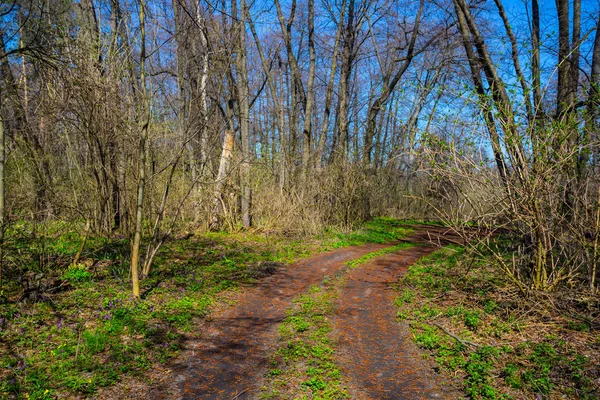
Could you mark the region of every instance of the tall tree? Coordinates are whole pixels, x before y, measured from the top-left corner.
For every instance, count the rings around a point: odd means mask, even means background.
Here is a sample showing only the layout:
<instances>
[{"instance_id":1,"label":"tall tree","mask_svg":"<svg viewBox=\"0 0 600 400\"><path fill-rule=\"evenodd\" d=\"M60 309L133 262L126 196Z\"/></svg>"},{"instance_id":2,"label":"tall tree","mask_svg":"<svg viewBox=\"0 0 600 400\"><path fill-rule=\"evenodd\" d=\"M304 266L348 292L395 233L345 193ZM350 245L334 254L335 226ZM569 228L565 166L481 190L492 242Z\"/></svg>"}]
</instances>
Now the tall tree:
<instances>
[{"instance_id":1,"label":"tall tree","mask_svg":"<svg viewBox=\"0 0 600 400\"><path fill-rule=\"evenodd\" d=\"M390 97L396 86L408 69L415 55L415 46L419 32L419 28L424 5L424 0L420 0L418 12L417 12L407 48L406 55L400 59L394 57L393 66L400 61L400 65L394 74L392 67L383 77L383 86L381 90L381 94L375 99L369 109L367 117L367 127L365 133L364 142L363 159L366 165L370 165L373 151L373 139L376 132L376 128L377 118L381 110L385 105ZM422 47L420 51L425 50Z\"/></svg>"},{"instance_id":2,"label":"tall tree","mask_svg":"<svg viewBox=\"0 0 600 400\"><path fill-rule=\"evenodd\" d=\"M240 165L241 188L242 224L244 228L252 227L251 202L250 169L250 160L251 156L249 134L249 84L247 67L246 44L246 31L244 13L246 6L245 0L240 0L241 16L238 16L237 0L232 0L231 5L233 19L236 35L236 59L238 118L241 141L241 155L242 159Z\"/></svg>"},{"instance_id":3,"label":"tall tree","mask_svg":"<svg viewBox=\"0 0 600 400\"><path fill-rule=\"evenodd\" d=\"M334 157L340 157L345 158L347 155L349 116L349 108L351 92L351 87L350 82L357 52L357 37L360 24L357 17L356 0L348 0L347 13L347 19L343 33L341 56L341 64L339 82L337 120L338 118L338 135L336 143L336 148L332 150Z\"/></svg>"},{"instance_id":4,"label":"tall tree","mask_svg":"<svg viewBox=\"0 0 600 400\"><path fill-rule=\"evenodd\" d=\"M134 297L139 298L140 294L139 275L140 253L142 234L144 195L146 179L146 146L150 121L150 110L147 89L146 60L146 15L145 11L146 5L145 0L139 0L140 46L140 91L140 118L141 126L139 138L138 163L138 175L136 213L134 236L132 245L131 266L132 288Z\"/></svg>"}]
</instances>

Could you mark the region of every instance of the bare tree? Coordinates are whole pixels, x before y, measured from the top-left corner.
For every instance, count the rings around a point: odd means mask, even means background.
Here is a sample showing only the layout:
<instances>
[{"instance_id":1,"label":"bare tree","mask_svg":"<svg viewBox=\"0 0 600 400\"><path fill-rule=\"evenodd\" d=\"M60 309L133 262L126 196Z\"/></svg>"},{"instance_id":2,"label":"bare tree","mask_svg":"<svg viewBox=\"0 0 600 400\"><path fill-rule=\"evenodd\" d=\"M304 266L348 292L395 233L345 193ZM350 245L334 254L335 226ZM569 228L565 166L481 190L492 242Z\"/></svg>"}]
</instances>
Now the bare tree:
<instances>
[{"instance_id":1,"label":"bare tree","mask_svg":"<svg viewBox=\"0 0 600 400\"><path fill-rule=\"evenodd\" d=\"M240 167L241 173L241 186L242 224L244 228L252 227L251 202L250 169L250 159L251 155L250 151L249 128L249 102L248 77L246 55L246 33L244 13L246 6L245 0L240 0L241 13L242 17L238 19L237 0L232 0L231 5L237 39L236 44L236 71L238 80L237 84L238 104L239 115L238 117L241 139L241 155L242 159Z\"/></svg>"},{"instance_id":2,"label":"bare tree","mask_svg":"<svg viewBox=\"0 0 600 400\"><path fill-rule=\"evenodd\" d=\"M138 183L135 227L132 247L131 264L131 272L133 291L134 297L138 298L140 294L139 275L140 251L142 236L143 210L146 173L146 149L150 119L149 99L147 93L146 70L146 34L145 25L146 21L145 12L145 0L140 0L139 5L140 37L140 95L141 103L140 118L141 126L139 138Z\"/></svg>"}]
</instances>

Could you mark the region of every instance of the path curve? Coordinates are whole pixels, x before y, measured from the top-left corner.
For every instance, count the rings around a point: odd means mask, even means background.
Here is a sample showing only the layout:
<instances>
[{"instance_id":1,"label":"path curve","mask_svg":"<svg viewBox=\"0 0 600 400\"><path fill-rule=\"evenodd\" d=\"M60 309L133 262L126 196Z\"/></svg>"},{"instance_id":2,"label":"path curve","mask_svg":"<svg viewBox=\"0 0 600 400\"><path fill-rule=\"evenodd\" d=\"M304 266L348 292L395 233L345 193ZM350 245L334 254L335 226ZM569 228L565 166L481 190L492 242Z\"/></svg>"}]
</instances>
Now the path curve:
<instances>
[{"instance_id":1,"label":"path curve","mask_svg":"<svg viewBox=\"0 0 600 400\"><path fill-rule=\"evenodd\" d=\"M258 397L257 393L264 370L267 366L268 356L275 347L277 338L277 327L286 316L286 309L290 307L294 298L307 290L310 285L320 283L325 276L330 276L342 268L346 262L364 255L390 246L390 244L370 244L361 246L339 249L319 255L279 269L274 274L264 279L256 286L249 288L238 300L237 305L211 317L211 321L199 327L199 337L188 341L179 362L171 366L172 374L161 384L150 392L151 399L253 399Z\"/></svg>"},{"instance_id":2,"label":"path curve","mask_svg":"<svg viewBox=\"0 0 600 400\"><path fill-rule=\"evenodd\" d=\"M258 285L248 288L238 299L236 306L225 309L197 327L198 336L188 341L176 364L170 366L172 373L150 390L150 399L257 399L264 373L268 368L268 358L277 345L277 327L284 319L293 299L313 285L321 282L325 276L332 276L343 268L346 262L385 248L394 244L369 244L361 246L339 249L319 255L279 269L273 275L263 279ZM435 392L426 379L416 380L401 378L396 380L400 386L393 386L394 376L413 376L420 371L408 371L408 364L398 367L390 366L397 361L393 356L380 358L381 354L395 354L408 350L401 345L407 333L398 332L400 342L378 347L378 343L386 343L389 339L385 334L395 322L395 312L387 286L411 263L436 249L432 242L445 243L445 230L438 227L416 227L416 232L404 241L425 246L414 247L384 258L351 271L348 278L357 285L349 284L339 299L336 325L346 357L347 373L358 385L351 389L353 398L417 399ZM372 357L365 353L351 353L352 341L359 340L358 335L374 335L378 329L379 335L366 340L365 345L375 348ZM385 371L375 379L361 379L361 368L358 356L368 365ZM410 397L378 396L400 387L420 396ZM374 271L381 277L370 280L368 271ZM364 320L365 324L356 324L355 320ZM370 306L364 302L377 303ZM349 325L357 325L353 330ZM378 381L386 381L380 385Z\"/></svg>"}]
</instances>

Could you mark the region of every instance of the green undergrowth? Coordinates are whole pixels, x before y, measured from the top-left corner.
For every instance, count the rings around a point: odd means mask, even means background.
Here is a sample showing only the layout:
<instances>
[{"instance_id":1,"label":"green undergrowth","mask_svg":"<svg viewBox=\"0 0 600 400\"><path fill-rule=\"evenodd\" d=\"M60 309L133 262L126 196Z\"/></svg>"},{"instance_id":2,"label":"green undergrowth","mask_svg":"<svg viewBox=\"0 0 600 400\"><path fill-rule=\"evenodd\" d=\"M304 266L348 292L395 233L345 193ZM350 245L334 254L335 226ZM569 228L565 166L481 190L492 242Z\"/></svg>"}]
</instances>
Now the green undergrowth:
<instances>
[{"instance_id":1,"label":"green undergrowth","mask_svg":"<svg viewBox=\"0 0 600 400\"><path fill-rule=\"evenodd\" d=\"M467 398L478 399L506 399L557 398L598 399L599 393L600 359L600 336L598 331L593 331L590 325L572 316L567 317L556 311L545 309L534 301L521 298L507 284L500 272L494 268L489 260L474 260L462 247L449 246L414 264L397 286L398 294L396 299L399 320L408 321L416 344L426 351L424 355L434 359L441 373L457 378Z\"/></svg>"},{"instance_id":2,"label":"green undergrowth","mask_svg":"<svg viewBox=\"0 0 600 400\"><path fill-rule=\"evenodd\" d=\"M370 243L387 243L401 239L411 234L413 231L406 222L389 218L379 217L368 222L358 229L354 231L346 233L337 232L332 230L325 231L323 238L334 236L335 240L327 239L327 247L336 248L354 245L360 245Z\"/></svg>"},{"instance_id":3,"label":"green undergrowth","mask_svg":"<svg viewBox=\"0 0 600 400\"><path fill-rule=\"evenodd\" d=\"M213 308L231 298L228 294L275 272L278 267L322 251L349 245L396 240L411 232L396 221L388 219L376 219L355 231L346 233L330 230L317 237L303 237L246 232L238 233L207 233L168 241L159 252L149 276L142 281L142 299L134 300L130 294L129 269L129 242L127 238L112 238L88 237L81 257L75 265L73 260L81 245L84 228L56 222L40 226L14 223L8 231L5 249L5 289L0 295L0 398L49 399L59 397L90 396L130 375L146 378L155 365L167 362L179 353L184 335L193 334L194 320L208 316Z\"/></svg>"},{"instance_id":4,"label":"green undergrowth","mask_svg":"<svg viewBox=\"0 0 600 400\"><path fill-rule=\"evenodd\" d=\"M279 347L271 358L269 371L266 377L266 385L261 388L261 399L279 399L283 398L332 400L350 398L346 389L341 382L341 372L334 359L335 348L331 334L332 326L330 319L333 312L333 302L338 295L338 289L341 279L337 278L332 279L326 278L321 286L313 285L306 294L301 295L294 300L294 307L288 310L288 315L279 327Z\"/></svg>"}]
</instances>

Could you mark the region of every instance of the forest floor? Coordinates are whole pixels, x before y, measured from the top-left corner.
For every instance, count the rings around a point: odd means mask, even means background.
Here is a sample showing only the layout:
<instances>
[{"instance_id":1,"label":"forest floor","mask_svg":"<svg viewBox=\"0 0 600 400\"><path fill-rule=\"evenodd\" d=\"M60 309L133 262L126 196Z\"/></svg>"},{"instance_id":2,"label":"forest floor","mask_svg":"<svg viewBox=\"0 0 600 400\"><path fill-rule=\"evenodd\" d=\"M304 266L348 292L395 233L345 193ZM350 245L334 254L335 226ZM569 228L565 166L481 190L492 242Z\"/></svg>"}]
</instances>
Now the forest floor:
<instances>
[{"instance_id":1,"label":"forest floor","mask_svg":"<svg viewBox=\"0 0 600 400\"><path fill-rule=\"evenodd\" d=\"M56 293L40 293L37 301L23 301L18 291L0 306L0 397L42 399L66 398L131 399L518 399L598 398L600 383L600 339L596 303L570 305L567 312L540 299L526 300L519 297L489 260L472 258L456 235L444 227L378 219L351 233L329 232L314 239L258 234L211 234L174 240L165 246L150 277L145 280L143 299L135 300L129 296L126 268L122 264L124 243L92 242L81 265L64 264L45 280L60 280L67 289ZM42 249L64 255L51 260L69 259L78 247L77 241L60 238Z\"/></svg>"}]
</instances>

